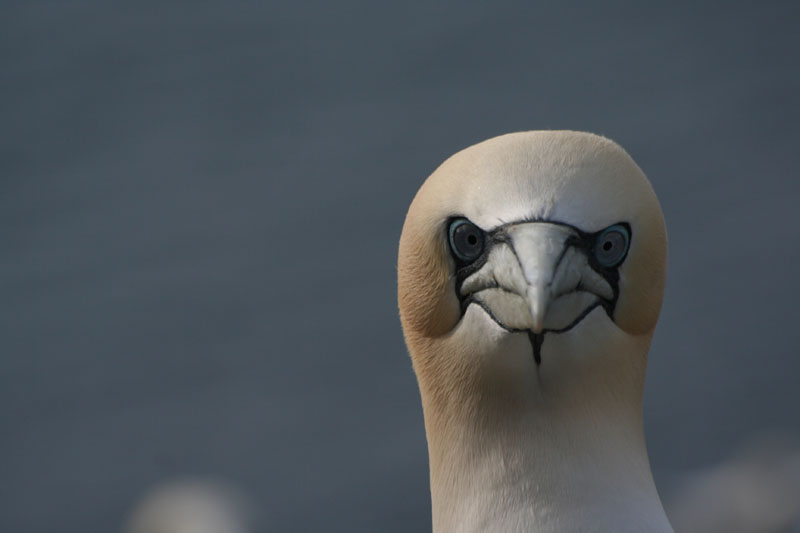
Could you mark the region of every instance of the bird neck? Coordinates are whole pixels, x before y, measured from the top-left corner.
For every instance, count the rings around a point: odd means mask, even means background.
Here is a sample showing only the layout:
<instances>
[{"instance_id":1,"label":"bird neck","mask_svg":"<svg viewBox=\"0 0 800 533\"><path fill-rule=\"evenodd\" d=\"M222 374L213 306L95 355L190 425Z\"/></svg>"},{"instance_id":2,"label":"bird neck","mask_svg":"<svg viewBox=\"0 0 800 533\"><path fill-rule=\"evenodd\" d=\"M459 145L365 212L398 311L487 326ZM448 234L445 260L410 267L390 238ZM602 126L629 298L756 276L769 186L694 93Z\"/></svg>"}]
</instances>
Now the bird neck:
<instances>
[{"instance_id":1,"label":"bird neck","mask_svg":"<svg viewBox=\"0 0 800 533\"><path fill-rule=\"evenodd\" d=\"M509 336L505 342L494 342L498 350L481 360L462 347L459 370L418 367L429 449L434 531L440 533L455 531L521 531L547 533L569 531L672 532L657 493L648 461L642 422L642 395L649 337L633 338L620 334L604 344L573 346L568 335L547 340L548 357L536 366L523 339ZM433 365L445 359L430 357Z\"/></svg>"},{"instance_id":2,"label":"bird neck","mask_svg":"<svg viewBox=\"0 0 800 533\"><path fill-rule=\"evenodd\" d=\"M434 531L438 533L453 531L555 532L572 531L671 531L653 482L643 436L640 412L620 412L599 418L597 411L548 413L547 408L530 410L518 417L495 417L499 413L485 413L465 425L452 418L435 432L428 431Z\"/></svg>"}]
</instances>

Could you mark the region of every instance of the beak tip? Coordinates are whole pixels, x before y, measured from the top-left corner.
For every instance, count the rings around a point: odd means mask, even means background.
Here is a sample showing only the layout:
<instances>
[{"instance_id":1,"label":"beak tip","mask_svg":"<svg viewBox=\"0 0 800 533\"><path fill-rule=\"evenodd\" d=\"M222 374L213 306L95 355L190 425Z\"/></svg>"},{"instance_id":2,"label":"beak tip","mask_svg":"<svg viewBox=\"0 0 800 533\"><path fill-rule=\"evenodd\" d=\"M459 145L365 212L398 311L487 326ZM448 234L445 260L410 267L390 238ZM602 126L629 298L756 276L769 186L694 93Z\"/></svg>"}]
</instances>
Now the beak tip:
<instances>
[{"instance_id":1,"label":"beak tip","mask_svg":"<svg viewBox=\"0 0 800 533\"><path fill-rule=\"evenodd\" d=\"M543 332L544 326L544 313L532 313L531 328L530 328L535 334L539 334Z\"/></svg>"},{"instance_id":2,"label":"beak tip","mask_svg":"<svg viewBox=\"0 0 800 533\"><path fill-rule=\"evenodd\" d=\"M540 291L529 291L528 296L530 304L531 325L531 329L534 333L538 334L542 333L544 326L544 321L549 301L549 295L547 295L545 291L538 290Z\"/></svg>"},{"instance_id":3,"label":"beak tip","mask_svg":"<svg viewBox=\"0 0 800 533\"><path fill-rule=\"evenodd\" d=\"M541 333L543 329L544 325L544 317L545 313L540 310L531 307L531 316L530 329L535 333Z\"/></svg>"}]
</instances>

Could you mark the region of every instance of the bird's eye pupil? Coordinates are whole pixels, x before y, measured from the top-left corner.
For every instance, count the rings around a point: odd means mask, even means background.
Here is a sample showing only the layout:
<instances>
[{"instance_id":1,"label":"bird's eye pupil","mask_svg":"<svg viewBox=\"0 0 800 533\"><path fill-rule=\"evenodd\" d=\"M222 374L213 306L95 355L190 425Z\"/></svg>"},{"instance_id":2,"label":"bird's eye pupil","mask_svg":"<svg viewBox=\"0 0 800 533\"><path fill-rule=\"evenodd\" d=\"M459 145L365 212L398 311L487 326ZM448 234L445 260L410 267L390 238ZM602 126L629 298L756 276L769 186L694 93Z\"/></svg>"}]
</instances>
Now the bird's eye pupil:
<instances>
[{"instance_id":1,"label":"bird's eye pupil","mask_svg":"<svg viewBox=\"0 0 800 533\"><path fill-rule=\"evenodd\" d=\"M628 250L630 242L630 232L626 224L616 224L607 228L600 233L595 242L594 253L595 258L600 265L607 268L613 268L620 264L624 259Z\"/></svg>"},{"instance_id":2,"label":"bird's eye pupil","mask_svg":"<svg viewBox=\"0 0 800 533\"><path fill-rule=\"evenodd\" d=\"M448 233L450 247L453 254L459 261L466 263L470 263L476 260L482 254L484 247L484 234L482 230L465 218L459 218L452 221L449 226Z\"/></svg>"}]
</instances>

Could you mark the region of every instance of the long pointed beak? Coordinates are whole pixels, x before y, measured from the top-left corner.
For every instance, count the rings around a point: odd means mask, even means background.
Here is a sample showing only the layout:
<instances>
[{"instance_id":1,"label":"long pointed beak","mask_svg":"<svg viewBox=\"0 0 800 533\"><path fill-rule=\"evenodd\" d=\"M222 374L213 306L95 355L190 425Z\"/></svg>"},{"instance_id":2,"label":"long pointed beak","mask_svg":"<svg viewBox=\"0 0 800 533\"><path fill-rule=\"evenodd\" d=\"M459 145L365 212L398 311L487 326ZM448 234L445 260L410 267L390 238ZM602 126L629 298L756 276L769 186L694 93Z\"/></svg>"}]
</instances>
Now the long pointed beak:
<instances>
[{"instance_id":1,"label":"long pointed beak","mask_svg":"<svg viewBox=\"0 0 800 533\"><path fill-rule=\"evenodd\" d=\"M539 286L530 286L527 292L526 296L529 304L532 321L531 330L535 333L541 333L544 328L544 321L546 314L548 305L551 299L550 291L547 287Z\"/></svg>"},{"instance_id":2,"label":"long pointed beak","mask_svg":"<svg viewBox=\"0 0 800 533\"><path fill-rule=\"evenodd\" d=\"M526 283L524 295L530 311L532 331L537 334L543 332L548 308L553 299L567 290L571 290L580 281L580 272L575 271L573 276L559 268L565 256L569 251L567 242L574 232L567 227L555 224L543 223L524 223L506 229ZM564 265L570 271L569 265ZM574 283L573 287L566 286Z\"/></svg>"}]
</instances>

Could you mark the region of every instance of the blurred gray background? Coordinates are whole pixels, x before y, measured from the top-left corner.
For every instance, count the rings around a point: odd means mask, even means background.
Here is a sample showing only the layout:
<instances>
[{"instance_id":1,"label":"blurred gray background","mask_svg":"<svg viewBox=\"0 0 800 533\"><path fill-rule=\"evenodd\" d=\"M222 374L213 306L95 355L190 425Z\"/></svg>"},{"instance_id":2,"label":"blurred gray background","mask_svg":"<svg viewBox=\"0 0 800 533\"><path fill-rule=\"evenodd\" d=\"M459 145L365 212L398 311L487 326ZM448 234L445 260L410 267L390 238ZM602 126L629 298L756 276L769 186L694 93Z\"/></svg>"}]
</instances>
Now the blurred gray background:
<instances>
[{"instance_id":1,"label":"blurred gray background","mask_svg":"<svg viewBox=\"0 0 800 533\"><path fill-rule=\"evenodd\" d=\"M448 2L434 3L316 2L3 2L0 11L0 531L114 532L141 493L162 480L194 475L226 480L249 494L261 512L260 525L287 531L426 531L430 526L426 447L418 392L397 319L395 291L396 247L406 208L423 179L449 154L488 137L516 130L565 128L601 132L622 144L649 175L663 204L670 234L669 279L662 318L650 356L644 418L658 488L667 496L683 474L716 463L751 436L770 429L800 430L799 225L797 221L800 102L800 3L790 2L619 3Z\"/></svg>"}]
</instances>

